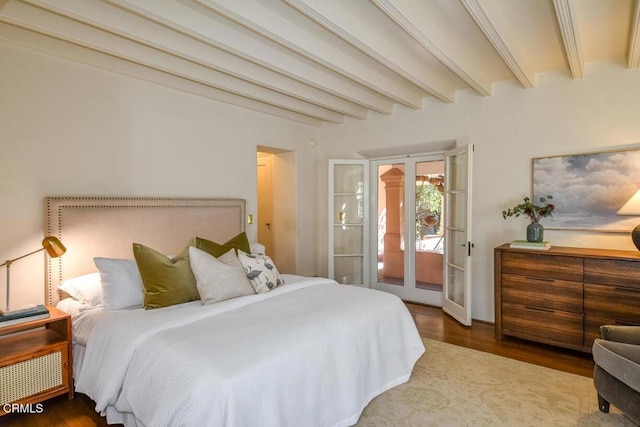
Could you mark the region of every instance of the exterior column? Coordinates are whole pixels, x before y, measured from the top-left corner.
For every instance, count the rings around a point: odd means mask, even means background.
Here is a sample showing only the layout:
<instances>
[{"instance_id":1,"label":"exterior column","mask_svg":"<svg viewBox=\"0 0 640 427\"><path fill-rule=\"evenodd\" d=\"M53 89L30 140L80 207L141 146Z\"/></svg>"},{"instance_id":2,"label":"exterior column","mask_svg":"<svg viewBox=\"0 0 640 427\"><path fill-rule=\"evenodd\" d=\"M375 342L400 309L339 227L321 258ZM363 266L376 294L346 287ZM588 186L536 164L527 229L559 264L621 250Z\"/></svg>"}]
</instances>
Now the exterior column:
<instances>
[{"instance_id":1,"label":"exterior column","mask_svg":"<svg viewBox=\"0 0 640 427\"><path fill-rule=\"evenodd\" d=\"M385 185L386 207L386 231L384 237L384 241L383 268L382 273L385 277L396 278L404 278L404 253L401 249L402 232L402 220L403 218L401 205L404 198L404 173L399 169L394 167L380 176Z\"/></svg>"}]
</instances>

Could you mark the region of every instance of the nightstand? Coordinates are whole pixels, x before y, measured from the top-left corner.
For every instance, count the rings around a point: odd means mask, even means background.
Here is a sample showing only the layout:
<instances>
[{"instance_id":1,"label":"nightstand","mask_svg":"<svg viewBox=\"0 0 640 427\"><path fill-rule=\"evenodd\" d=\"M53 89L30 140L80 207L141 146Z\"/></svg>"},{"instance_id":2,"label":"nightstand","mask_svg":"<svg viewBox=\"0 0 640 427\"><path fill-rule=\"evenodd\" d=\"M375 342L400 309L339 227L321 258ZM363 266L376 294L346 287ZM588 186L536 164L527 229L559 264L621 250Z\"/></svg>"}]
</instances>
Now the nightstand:
<instances>
[{"instance_id":1,"label":"nightstand","mask_svg":"<svg viewBox=\"0 0 640 427\"><path fill-rule=\"evenodd\" d=\"M12 411L11 407L6 413L7 404L34 404L52 397L68 393L69 400L73 398L72 339L72 331L71 316L53 307L47 306L50 314L50 318L29 321L0 328L0 416Z\"/></svg>"}]
</instances>

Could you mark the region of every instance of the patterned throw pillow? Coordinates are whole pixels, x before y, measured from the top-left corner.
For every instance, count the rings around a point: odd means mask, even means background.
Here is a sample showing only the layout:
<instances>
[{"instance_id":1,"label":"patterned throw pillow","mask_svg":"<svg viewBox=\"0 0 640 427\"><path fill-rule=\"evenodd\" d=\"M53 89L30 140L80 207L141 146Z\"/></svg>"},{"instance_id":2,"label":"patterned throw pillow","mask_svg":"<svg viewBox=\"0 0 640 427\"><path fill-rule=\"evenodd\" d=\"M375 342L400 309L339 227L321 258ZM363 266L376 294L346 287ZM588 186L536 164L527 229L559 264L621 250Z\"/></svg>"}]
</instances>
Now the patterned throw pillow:
<instances>
[{"instance_id":1,"label":"patterned throw pillow","mask_svg":"<svg viewBox=\"0 0 640 427\"><path fill-rule=\"evenodd\" d=\"M284 284L276 267L271 258L266 255L260 254L248 254L238 249L238 258L243 266L248 278L256 293L264 293Z\"/></svg>"}]
</instances>

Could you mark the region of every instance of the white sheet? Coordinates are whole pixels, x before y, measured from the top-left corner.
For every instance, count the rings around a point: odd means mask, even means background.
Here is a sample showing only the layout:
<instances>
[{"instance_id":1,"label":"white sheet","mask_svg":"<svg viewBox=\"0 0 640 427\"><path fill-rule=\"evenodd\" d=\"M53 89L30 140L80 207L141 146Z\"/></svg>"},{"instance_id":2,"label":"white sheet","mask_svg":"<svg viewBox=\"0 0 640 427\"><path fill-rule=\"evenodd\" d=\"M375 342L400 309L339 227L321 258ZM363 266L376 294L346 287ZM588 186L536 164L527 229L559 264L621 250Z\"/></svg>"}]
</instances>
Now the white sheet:
<instances>
[{"instance_id":1,"label":"white sheet","mask_svg":"<svg viewBox=\"0 0 640 427\"><path fill-rule=\"evenodd\" d=\"M73 298L65 298L56 303L56 309L57 308L71 315L73 332L73 343L78 343L84 346L86 343L95 322L95 317L103 310L102 306L94 307L83 303Z\"/></svg>"},{"instance_id":2,"label":"white sheet","mask_svg":"<svg viewBox=\"0 0 640 427\"><path fill-rule=\"evenodd\" d=\"M103 311L93 329L76 384L76 391L89 395L97 404L96 409L106 415L109 423L120 422L129 425L164 426L341 426L354 424L363 409L373 397L407 380L424 347L411 317L404 304L393 295L368 289L341 285L326 279L307 278L302 280L288 280L288 284L267 293L238 298L207 306L194 302L156 310Z\"/></svg>"}]
</instances>

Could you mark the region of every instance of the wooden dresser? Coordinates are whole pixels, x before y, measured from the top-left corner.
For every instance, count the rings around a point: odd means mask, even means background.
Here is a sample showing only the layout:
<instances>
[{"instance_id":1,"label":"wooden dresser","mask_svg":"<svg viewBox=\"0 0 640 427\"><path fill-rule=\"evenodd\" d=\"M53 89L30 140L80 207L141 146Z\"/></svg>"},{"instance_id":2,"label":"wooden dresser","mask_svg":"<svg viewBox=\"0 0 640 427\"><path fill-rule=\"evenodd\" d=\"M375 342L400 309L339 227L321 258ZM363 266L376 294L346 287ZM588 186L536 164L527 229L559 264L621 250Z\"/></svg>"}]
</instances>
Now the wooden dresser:
<instances>
[{"instance_id":1,"label":"wooden dresser","mask_svg":"<svg viewBox=\"0 0 640 427\"><path fill-rule=\"evenodd\" d=\"M606 324L640 325L640 252L630 251L561 247L553 247L547 251L509 248L507 243L494 249L495 311L495 333L498 340L506 335L582 351L590 352L594 339L599 337L599 326Z\"/></svg>"}]
</instances>

